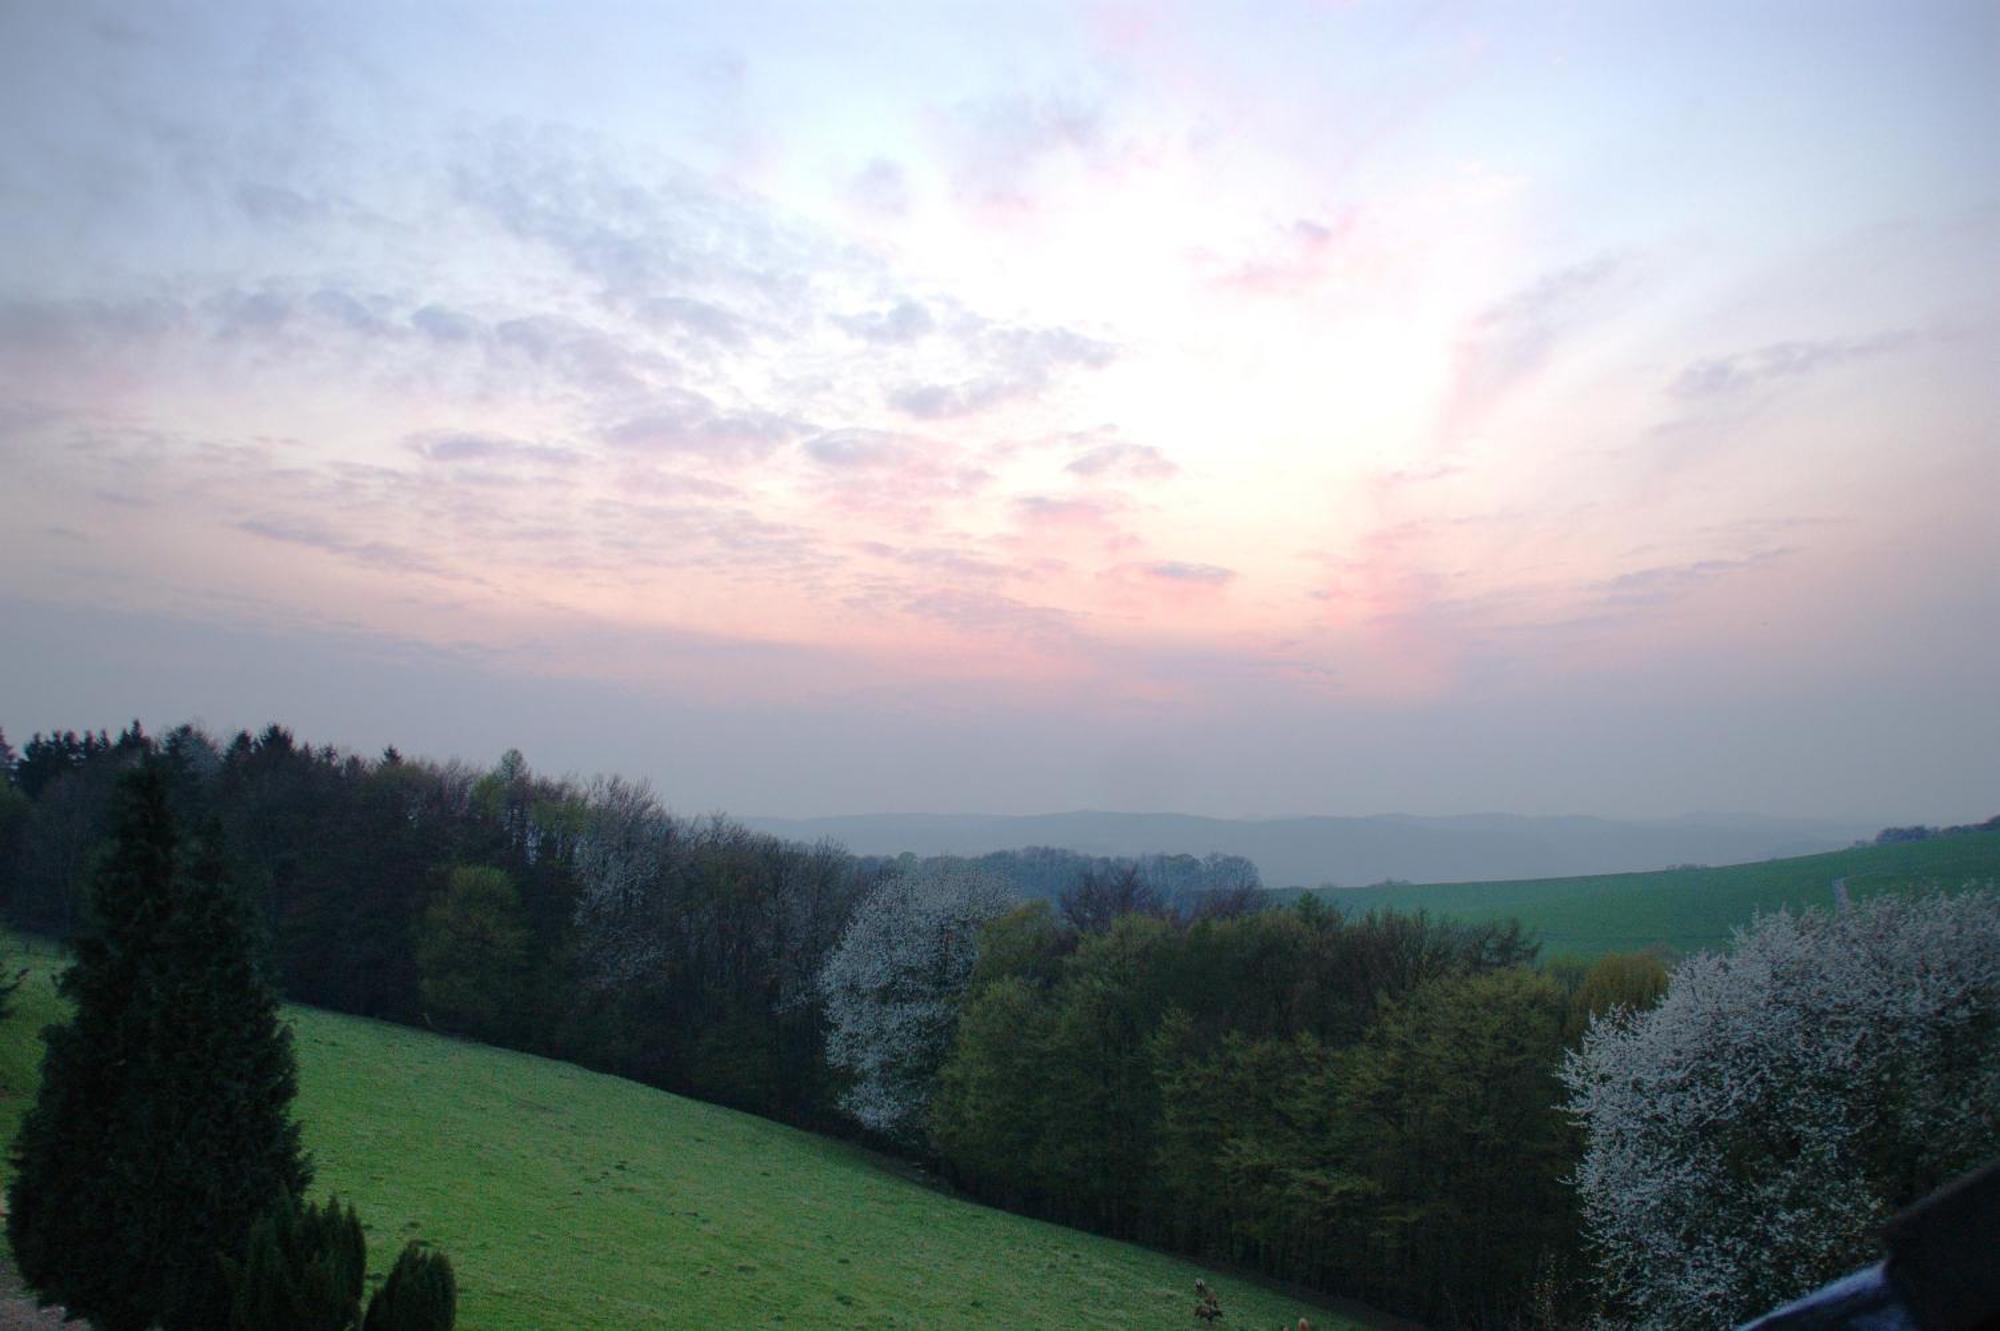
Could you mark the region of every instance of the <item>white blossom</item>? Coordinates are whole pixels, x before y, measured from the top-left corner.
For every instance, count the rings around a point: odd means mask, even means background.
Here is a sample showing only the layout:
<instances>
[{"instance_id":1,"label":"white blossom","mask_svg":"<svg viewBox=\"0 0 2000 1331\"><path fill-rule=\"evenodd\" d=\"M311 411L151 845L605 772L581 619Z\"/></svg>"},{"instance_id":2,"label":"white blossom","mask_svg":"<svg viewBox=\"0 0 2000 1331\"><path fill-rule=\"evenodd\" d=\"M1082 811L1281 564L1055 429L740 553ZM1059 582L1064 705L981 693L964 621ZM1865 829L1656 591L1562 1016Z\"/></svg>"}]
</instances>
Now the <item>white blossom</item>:
<instances>
[{"instance_id":1,"label":"white blossom","mask_svg":"<svg viewBox=\"0 0 2000 1331\"><path fill-rule=\"evenodd\" d=\"M1737 934L1732 953L1694 955L1676 967L1664 1000L1650 1011L1617 1010L1595 1022L1562 1074L1588 1142L1575 1178L1609 1309L1644 1327L1728 1327L1872 1260L1878 1223L1916 1195L2000 1148L2000 896L1990 888L1953 895L1880 896L1840 914L1769 914Z\"/></svg>"},{"instance_id":2,"label":"white blossom","mask_svg":"<svg viewBox=\"0 0 2000 1331\"><path fill-rule=\"evenodd\" d=\"M667 899L667 882L682 839L678 823L660 807L648 785L615 778L598 780L588 792L586 824L576 843L573 864L578 890L575 918L587 978L598 987L613 988L657 975L664 963L665 946L658 916Z\"/></svg>"},{"instance_id":3,"label":"white blossom","mask_svg":"<svg viewBox=\"0 0 2000 1331\"><path fill-rule=\"evenodd\" d=\"M959 999L971 975L980 927L1012 905L1005 882L960 860L931 860L887 878L859 907L818 977L828 1019L827 1059L853 1078L841 1101L843 1109L866 1128L906 1142L919 1141L935 1081L954 1034Z\"/></svg>"}]
</instances>

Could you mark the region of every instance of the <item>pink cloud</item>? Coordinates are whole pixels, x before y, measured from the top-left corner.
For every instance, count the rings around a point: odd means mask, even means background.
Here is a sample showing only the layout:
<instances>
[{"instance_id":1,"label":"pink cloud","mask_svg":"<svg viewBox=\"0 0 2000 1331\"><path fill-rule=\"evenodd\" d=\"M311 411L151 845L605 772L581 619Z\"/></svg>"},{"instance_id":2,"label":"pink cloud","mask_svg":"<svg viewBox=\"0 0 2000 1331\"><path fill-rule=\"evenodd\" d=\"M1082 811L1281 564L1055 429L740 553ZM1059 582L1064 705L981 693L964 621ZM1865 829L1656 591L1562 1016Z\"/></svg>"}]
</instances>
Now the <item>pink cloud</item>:
<instances>
[{"instance_id":1,"label":"pink cloud","mask_svg":"<svg viewBox=\"0 0 2000 1331\"><path fill-rule=\"evenodd\" d=\"M1026 495L1012 500L1012 510L1020 525L1035 530L1101 534L1116 531L1120 516L1129 506L1117 496L1082 496L1060 497L1044 495Z\"/></svg>"},{"instance_id":2,"label":"pink cloud","mask_svg":"<svg viewBox=\"0 0 2000 1331\"><path fill-rule=\"evenodd\" d=\"M942 439L863 429L844 429L826 432L805 441L800 450L812 467L809 480L822 500L843 513L891 518L909 529L931 526L937 506L976 495L992 481L991 473L974 463L965 450Z\"/></svg>"},{"instance_id":3,"label":"pink cloud","mask_svg":"<svg viewBox=\"0 0 2000 1331\"><path fill-rule=\"evenodd\" d=\"M1602 255L1545 273L1536 281L1484 309L1468 321L1454 348L1451 381L1440 408L1439 437L1448 446L1476 429L1513 394L1533 382L1560 351L1564 342L1599 318L1630 274L1630 264L1611 255Z\"/></svg>"},{"instance_id":4,"label":"pink cloud","mask_svg":"<svg viewBox=\"0 0 2000 1331\"><path fill-rule=\"evenodd\" d=\"M1326 224L1301 217L1284 230L1269 251L1254 258L1225 267L1214 279L1223 289L1259 297L1293 297L1321 285L1353 249L1359 236L1360 215L1358 209L1349 207Z\"/></svg>"},{"instance_id":5,"label":"pink cloud","mask_svg":"<svg viewBox=\"0 0 2000 1331\"><path fill-rule=\"evenodd\" d=\"M1168 479L1177 474L1179 469L1162 451L1152 446L1125 442L1109 442L1086 447L1065 466L1065 472L1093 481L1112 483L1123 481L1155 481Z\"/></svg>"}]
</instances>

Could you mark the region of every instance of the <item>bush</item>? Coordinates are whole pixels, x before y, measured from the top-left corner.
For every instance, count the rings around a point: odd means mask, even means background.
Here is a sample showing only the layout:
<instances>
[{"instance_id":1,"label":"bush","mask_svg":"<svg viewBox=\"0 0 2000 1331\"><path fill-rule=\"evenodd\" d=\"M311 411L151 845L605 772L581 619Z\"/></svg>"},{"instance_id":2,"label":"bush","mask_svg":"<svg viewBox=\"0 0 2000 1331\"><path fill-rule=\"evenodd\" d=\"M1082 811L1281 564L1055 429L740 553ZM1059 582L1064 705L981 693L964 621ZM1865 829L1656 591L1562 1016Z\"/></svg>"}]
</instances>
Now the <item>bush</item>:
<instances>
[{"instance_id":1,"label":"bush","mask_svg":"<svg viewBox=\"0 0 2000 1331\"><path fill-rule=\"evenodd\" d=\"M283 1205L263 1217L252 1230L245 1255L240 1261L224 1260L223 1267L231 1298L229 1329L239 1331L450 1331L455 1322L456 1278L447 1256L413 1241L406 1246L362 1317L361 1302L366 1266L366 1239L354 1210L331 1198L320 1208Z\"/></svg>"},{"instance_id":2,"label":"bush","mask_svg":"<svg viewBox=\"0 0 2000 1331\"><path fill-rule=\"evenodd\" d=\"M403 1250L384 1284L371 1300L362 1331L449 1331L454 1326L456 1307L455 1275L448 1258L441 1252L429 1250L412 1240Z\"/></svg>"},{"instance_id":3,"label":"bush","mask_svg":"<svg viewBox=\"0 0 2000 1331\"><path fill-rule=\"evenodd\" d=\"M331 1196L322 1207L283 1205L270 1212L253 1227L245 1255L240 1261L224 1261L225 1273L231 1296L230 1328L234 1331L349 1331L357 1322L365 1273L366 1249L362 1228L351 1206L343 1209Z\"/></svg>"}]
</instances>

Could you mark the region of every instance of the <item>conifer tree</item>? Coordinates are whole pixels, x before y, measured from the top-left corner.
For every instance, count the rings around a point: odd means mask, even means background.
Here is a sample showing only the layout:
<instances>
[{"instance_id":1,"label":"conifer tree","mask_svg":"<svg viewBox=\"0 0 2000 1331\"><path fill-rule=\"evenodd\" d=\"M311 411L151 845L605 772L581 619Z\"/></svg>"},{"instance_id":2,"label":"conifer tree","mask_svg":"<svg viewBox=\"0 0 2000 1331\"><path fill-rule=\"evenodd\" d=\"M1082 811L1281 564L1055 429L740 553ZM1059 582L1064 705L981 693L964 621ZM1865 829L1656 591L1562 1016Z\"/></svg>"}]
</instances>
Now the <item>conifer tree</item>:
<instances>
[{"instance_id":1,"label":"conifer tree","mask_svg":"<svg viewBox=\"0 0 2000 1331\"><path fill-rule=\"evenodd\" d=\"M311 1174L287 1110L297 1085L289 1033L279 1022L276 998L260 963L250 908L228 880L212 829L184 855L160 772L147 763L120 781L114 839L92 885L92 916L61 985L75 1008L71 1021L48 1030L41 1093L14 1143L7 1230L22 1276L40 1295L115 1331L160 1324L170 1331L221 1326L229 1313L221 1258L240 1254L255 1218L301 1194Z\"/></svg>"},{"instance_id":2,"label":"conifer tree","mask_svg":"<svg viewBox=\"0 0 2000 1331\"><path fill-rule=\"evenodd\" d=\"M254 1223L242 1260L225 1262L231 1297L230 1331L353 1331L359 1321L366 1262L366 1243L362 1226L351 1205L344 1208L331 1196L321 1207L281 1204Z\"/></svg>"},{"instance_id":3,"label":"conifer tree","mask_svg":"<svg viewBox=\"0 0 2000 1331\"><path fill-rule=\"evenodd\" d=\"M453 1331L456 1311L456 1285L454 1271L446 1255L411 1241L399 1256L383 1285L371 1299L362 1331Z\"/></svg>"}]
</instances>

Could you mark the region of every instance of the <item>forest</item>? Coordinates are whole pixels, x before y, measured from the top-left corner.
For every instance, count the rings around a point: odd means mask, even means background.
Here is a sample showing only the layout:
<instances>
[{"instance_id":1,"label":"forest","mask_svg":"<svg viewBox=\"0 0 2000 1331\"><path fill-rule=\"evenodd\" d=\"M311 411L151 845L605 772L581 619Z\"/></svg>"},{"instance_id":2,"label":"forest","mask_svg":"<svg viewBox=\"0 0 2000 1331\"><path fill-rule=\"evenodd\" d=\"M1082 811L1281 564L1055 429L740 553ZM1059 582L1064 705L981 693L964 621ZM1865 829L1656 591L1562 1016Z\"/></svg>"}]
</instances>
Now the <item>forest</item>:
<instances>
[{"instance_id":1,"label":"forest","mask_svg":"<svg viewBox=\"0 0 2000 1331\"><path fill-rule=\"evenodd\" d=\"M1351 918L1313 896L1267 908L1252 865L1225 857L1109 860L1044 849L964 859L874 858L760 835L724 818L673 815L641 784L542 777L512 750L488 771L386 753L371 759L301 742L280 725L218 741L189 725L152 737L135 723L122 732L36 734L18 754L0 738L0 907L12 927L62 939L89 928L82 896L120 775L143 763L163 774L177 820L218 826L225 867L264 923L275 980L290 1000L526 1050L905 1154L967 1194L1007 1208L1229 1264L1448 1327L1565 1326L1608 1311L1641 1325L1721 1325L1795 1295L1801 1271L1827 1278L1869 1258L1867 1223L2000 1147L2000 906L1991 890L1889 899L1838 917L1773 917L1740 937L1738 960L1633 954L1546 959L1519 927L1377 911ZM1765 1088L1766 1102L1737 1095L1730 1170L1767 1181L1811 1165L1841 1208L1764 1239L1765 1264L1740 1260L1692 1312L1630 1268L1637 1234L1698 1244L1765 1226L1701 1169L1698 1142L1656 1138L1623 1150L1649 1119L1629 1089L1652 1066L1669 1088L1690 1029L1721 1080ZM1773 1143L1756 1115L1789 1113L1783 1079L1761 1074L1785 1018L1808 1025L1855 988L1896 994L1896 1028L1845 1005L1870 1077L1825 1099L1800 1141ZM1758 985L1760 1018L1732 1046L1714 1013L1741 1010L1743 985ZM1634 1208L1676 1189L1700 1201L1676 1222ZM1910 957L1926 957L1927 988L1900 985Z\"/></svg>"}]
</instances>

